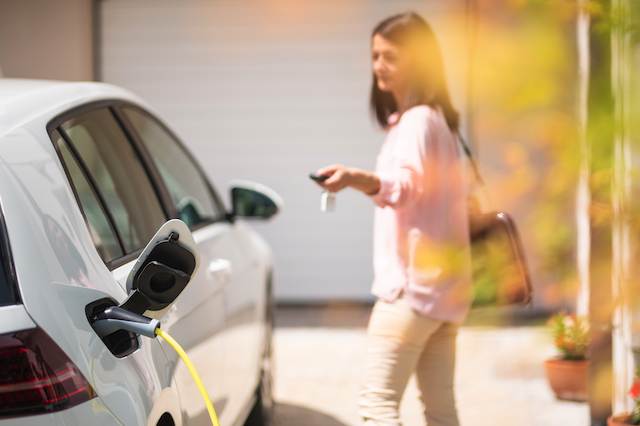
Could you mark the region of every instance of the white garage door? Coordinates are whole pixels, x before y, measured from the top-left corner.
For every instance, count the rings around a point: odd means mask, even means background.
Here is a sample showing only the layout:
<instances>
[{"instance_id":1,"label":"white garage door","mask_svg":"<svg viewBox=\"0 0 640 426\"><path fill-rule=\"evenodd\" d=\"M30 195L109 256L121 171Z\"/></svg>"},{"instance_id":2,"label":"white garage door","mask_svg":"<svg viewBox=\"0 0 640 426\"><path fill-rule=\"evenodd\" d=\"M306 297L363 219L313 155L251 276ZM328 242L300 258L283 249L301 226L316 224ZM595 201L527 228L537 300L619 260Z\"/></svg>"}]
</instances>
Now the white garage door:
<instances>
[{"instance_id":1,"label":"white garage door","mask_svg":"<svg viewBox=\"0 0 640 426\"><path fill-rule=\"evenodd\" d=\"M463 112L466 74L465 0L319 0L102 0L101 5L101 76L104 81L128 88L150 102L177 131L202 164L223 197L227 198L227 181L236 178L255 180L271 187L281 194L287 204L283 214L270 222L255 226L274 247L277 262L276 297L281 301L371 300L373 203L351 189L337 195L337 210L333 215L319 212L320 190L308 179L308 173L333 162L372 170L384 133L374 126L367 111L370 80L370 31L379 21L392 14L415 9L431 22L442 44L454 101Z\"/></svg>"}]
</instances>

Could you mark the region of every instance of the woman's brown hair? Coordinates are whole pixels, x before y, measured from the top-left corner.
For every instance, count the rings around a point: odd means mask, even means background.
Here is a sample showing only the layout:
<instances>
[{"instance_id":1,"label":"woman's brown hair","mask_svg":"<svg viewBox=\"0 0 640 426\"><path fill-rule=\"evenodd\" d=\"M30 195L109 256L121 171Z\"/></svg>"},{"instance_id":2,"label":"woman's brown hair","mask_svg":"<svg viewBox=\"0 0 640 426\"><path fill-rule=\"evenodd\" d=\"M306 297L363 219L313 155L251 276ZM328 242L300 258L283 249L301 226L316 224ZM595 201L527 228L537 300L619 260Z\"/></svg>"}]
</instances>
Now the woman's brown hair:
<instances>
[{"instance_id":1,"label":"woman's brown hair","mask_svg":"<svg viewBox=\"0 0 640 426\"><path fill-rule=\"evenodd\" d=\"M388 17L374 28L372 38L377 34L392 42L410 50L414 66L410 78L410 86L402 107L403 111L418 105L427 105L435 108L439 106L443 112L449 129L453 132L457 132L459 124L459 114L452 105L446 83L442 54L436 37L431 27L424 19L414 12L410 12ZM392 94L379 90L377 77L374 72L370 102L371 110L378 122L383 127L388 126L388 117L399 109Z\"/></svg>"}]
</instances>

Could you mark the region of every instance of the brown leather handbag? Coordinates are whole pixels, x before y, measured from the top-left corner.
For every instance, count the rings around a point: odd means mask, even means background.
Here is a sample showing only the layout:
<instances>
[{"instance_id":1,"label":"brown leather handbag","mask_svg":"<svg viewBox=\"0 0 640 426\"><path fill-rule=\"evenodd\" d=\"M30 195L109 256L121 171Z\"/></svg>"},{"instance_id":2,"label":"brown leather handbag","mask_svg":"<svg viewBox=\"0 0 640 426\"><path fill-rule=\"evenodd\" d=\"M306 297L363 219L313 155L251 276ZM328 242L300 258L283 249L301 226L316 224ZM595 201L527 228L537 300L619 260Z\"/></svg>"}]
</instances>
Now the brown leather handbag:
<instances>
[{"instance_id":1,"label":"brown leather handbag","mask_svg":"<svg viewBox=\"0 0 640 426\"><path fill-rule=\"evenodd\" d=\"M476 195L470 195L468 199L472 270L474 295L472 306L472 310L521 307L531 303L533 292L525 255L519 234L514 220L508 213L497 211L482 212L480 204ZM480 175L474 158L468 146L463 139L459 137L460 142L465 153L469 160L477 184L483 191L487 192L486 186Z\"/></svg>"}]
</instances>

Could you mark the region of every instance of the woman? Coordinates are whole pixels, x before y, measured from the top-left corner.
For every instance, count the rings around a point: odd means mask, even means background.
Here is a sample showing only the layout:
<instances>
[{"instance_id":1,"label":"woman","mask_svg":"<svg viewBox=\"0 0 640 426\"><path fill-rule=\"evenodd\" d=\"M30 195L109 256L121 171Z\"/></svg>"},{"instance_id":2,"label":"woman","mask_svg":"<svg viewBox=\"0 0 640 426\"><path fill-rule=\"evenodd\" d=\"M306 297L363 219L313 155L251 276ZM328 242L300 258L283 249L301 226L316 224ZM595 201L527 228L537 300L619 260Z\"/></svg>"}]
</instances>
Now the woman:
<instances>
[{"instance_id":1,"label":"woman","mask_svg":"<svg viewBox=\"0 0 640 426\"><path fill-rule=\"evenodd\" d=\"M442 57L437 41L429 25L414 12L387 18L374 29L372 40L373 82L371 93L371 109L378 123L389 132L377 158L376 169L373 173L340 165L332 165L318 170L317 174L330 177L319 185L334 193L350 186L370 196L377 206L374 218L374 280L372 292L379 298L373 309L368 329L367 350L363 388L359 402L365 425L399 425L399 404L410 375L415 371L428 426L458 426L453 387L455 356L455 344L458 328L469 310L471 289L468 222L463 174L459 156L457 136L459 116L451 103L445 81Z\"/></svg>"}]
</instances>

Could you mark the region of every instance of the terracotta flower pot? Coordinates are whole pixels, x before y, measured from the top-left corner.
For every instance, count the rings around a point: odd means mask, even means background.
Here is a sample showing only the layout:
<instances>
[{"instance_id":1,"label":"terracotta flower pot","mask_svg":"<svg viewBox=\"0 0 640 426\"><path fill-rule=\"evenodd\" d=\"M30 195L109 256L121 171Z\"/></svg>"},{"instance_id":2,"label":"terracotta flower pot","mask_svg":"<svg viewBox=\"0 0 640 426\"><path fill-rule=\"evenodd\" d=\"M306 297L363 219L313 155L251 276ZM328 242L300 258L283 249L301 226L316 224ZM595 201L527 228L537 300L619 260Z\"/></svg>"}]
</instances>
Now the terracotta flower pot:
<instances>
[{"instance_id":1,"label":"terracotta flower pot","mask_svg":"<svg viewBox=\"0 0 640 426\"><path fill-rule=\"evenodd\" d=\"M627 414L620 414L622 415L618 415L610 416L607 420L607 426L627 426L631 425L631 415Z\"/></svg>"},{"instance_id":2,"label":"terracotta flower pot","mask_svg":"<svg viewBox=\"0 0 640 426\"><path fill-rule=\"evenodd\" d=\"M551 387L558 399L574 401L587 401L588 397L588 368L589 362L586 360L579 361L556 359L550 359L545 361L545 369L548 380Z\"/></svg>"}]
</instances>

